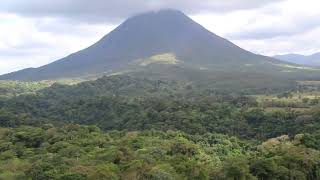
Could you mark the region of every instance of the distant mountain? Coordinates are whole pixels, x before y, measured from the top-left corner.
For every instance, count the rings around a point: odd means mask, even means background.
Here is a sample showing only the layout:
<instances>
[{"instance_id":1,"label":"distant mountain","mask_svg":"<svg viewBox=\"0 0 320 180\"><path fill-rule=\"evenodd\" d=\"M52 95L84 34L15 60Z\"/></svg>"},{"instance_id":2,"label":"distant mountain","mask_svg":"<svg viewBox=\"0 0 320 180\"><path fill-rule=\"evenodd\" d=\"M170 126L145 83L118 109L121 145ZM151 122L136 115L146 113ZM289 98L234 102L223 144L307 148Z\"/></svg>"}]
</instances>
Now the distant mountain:
<instances>
[{"instance_id":1,"label":"distant mountain","mask_svg":"<svg viewBox=\"0 0 320 180\"><path fill-rule=\"evenodd\" d=\"M0 79L21 80L39 80L69 78L75 78L93 76L99 76L109 74L129 73L148 76L193 80L221 77L222 81L226 77L236 78L238 73L247 78L264 77L270 76L270 79L277 79L285 73L289 72L302 71L291 64L286 63L268 57L257 55L242 49L229 41L210 32L181 12L173 10L161 10L137 15L128 19L114 30L92 46L49 64L38 68L30 68L0 76ZM294 75L290 74L291 79Z\"/></svg>"},{"instance_id":2,"label":"distant mountain","mask_svg":"<svg viewBox=\"0 0 320 180\"><path fill-rule=\"evenodd\" d=\"M320 67L320 53L315 53L315 54L308 56L301 55L297 54L290 54L280 55L274 56L274 58L285 61L292 63L303 65L311 66L315 66Z\"/></svg>"}]
</instances>

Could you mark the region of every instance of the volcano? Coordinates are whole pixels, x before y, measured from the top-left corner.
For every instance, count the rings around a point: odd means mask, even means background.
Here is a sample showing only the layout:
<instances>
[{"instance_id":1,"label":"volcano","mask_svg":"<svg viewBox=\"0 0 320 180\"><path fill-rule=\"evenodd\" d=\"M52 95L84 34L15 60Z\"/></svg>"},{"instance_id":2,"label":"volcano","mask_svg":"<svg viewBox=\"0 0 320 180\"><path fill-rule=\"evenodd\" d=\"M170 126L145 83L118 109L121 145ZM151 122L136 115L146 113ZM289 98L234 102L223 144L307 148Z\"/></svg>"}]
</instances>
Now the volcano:
<instances>
[{"instance_id":1,"label":"volcano","mask_svg":"<svg viewBox=\"0 0 320 180\"><path fill-rule=\"evenodd\" d=\"M27 81L40 80L49 80L65 78L73 78L84 77L92 75L109 74L125 71L141 70L150 65L159 64L163 64L182 67L188 67L197 69L200 71L206 70L230 72L253 72L257 73L261 72L273 74L282 71L285 63L268 57L257 55L241 48L227 40L209 31L197 23L180 11L172 10L161 10L140 14L132 17L128 19L96 43L89 47L64 58L38 68L30 68L0 76L0 79L7 80L23 80ZM156 70L161 74L161 68Z\"/></svg>"}]
</instances>

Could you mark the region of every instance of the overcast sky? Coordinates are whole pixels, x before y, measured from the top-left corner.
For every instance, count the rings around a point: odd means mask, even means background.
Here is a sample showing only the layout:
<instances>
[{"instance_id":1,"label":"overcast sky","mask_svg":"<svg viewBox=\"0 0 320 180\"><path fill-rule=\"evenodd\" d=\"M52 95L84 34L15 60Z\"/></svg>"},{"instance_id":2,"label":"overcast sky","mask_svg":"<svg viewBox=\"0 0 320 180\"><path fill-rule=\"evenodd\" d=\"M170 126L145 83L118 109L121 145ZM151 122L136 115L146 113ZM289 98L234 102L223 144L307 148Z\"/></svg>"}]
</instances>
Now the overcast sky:
<instances>
[{"instance_id":1,"label":"overcast sky","mask_svg":"<svg viewBox=\"0 0 320 180\"><path fill-rule=\"evenodd\" d=\"M137 13L165 8L179 9L209 30L228 39L243 48L259 54L270 55L291 53L310 54L320 51L320 0L314 0L214 0L98 0L1 0L0 7L0 74L6 73L29 67L37 67L48 63L91 45L113 29L127 18Z\"/></svg>"}]
</instances>

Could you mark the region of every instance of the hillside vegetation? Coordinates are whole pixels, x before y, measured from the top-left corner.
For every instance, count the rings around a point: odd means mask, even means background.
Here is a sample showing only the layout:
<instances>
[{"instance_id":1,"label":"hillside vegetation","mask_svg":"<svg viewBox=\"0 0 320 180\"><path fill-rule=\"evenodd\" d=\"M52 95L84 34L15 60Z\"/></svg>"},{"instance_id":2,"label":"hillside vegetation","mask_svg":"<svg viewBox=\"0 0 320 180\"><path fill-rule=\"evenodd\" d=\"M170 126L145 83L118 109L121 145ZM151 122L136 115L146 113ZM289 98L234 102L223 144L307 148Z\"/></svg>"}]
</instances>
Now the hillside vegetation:
<instances>
[{"instance_id":1,"label":"hillside vegetation","mask_svg":"<svg viewBox=\"0 0 320 180\"><path fill-rule=\"evenodd\" d=\"M39 82L27 83L15 82L14 86L3 86L7 88L23 89L13 96L2 92L4 98L0 99L0 179L59 179L63 180L74 179L128 179L132 180L149 179L161 180L166 179L215 179L219 180L230 179L262 179L294 179L309 180L320 179L320 118L319 88L317 83L299 82L291 90L271 89L229 92L190 82L148 78L121 75L103 77L93 81L88 81L71 85L56 83L43 84ZM264 94L253 94L248 92L259 92ZM1 82L8 85L14 82Z\"/></svg>"}]
</instances>

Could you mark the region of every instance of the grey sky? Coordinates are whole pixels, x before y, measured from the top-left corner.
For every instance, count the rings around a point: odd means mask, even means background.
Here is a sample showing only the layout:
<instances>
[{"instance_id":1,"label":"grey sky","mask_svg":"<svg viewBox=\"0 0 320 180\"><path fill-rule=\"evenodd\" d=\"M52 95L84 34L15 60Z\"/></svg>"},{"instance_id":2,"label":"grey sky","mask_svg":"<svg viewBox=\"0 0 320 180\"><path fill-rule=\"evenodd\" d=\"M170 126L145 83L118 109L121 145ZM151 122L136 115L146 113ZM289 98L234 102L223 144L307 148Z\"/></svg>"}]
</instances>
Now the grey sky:
<instances>
[{"instance_id":1,"label":"grey sky","mask_svg":"<svg viewBox=\"0 0 320 180\"><path fill-rule=\"evenodd\" d=\"M120 19L126 18L134 14L157 9L170 8L177 9L189 14L194 14L208 12L228 12L243 9L253 9L265 6L268 4L281 1L282 0L200 0L202 1L196 0L53 0L30 0L26 1L18 0L2 0L0 6L0 11L17 14L24 16L35 17L55 17L73 20L77 20L92 23L101 23L116 22Z\"/></svg>"}]
</instances>

